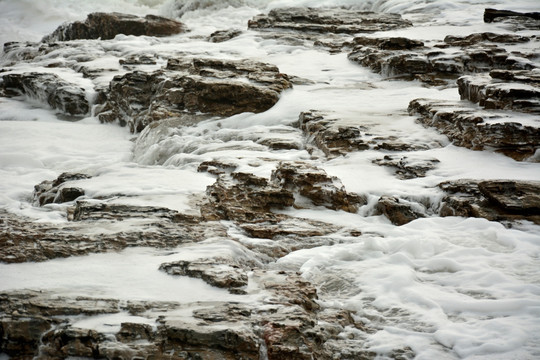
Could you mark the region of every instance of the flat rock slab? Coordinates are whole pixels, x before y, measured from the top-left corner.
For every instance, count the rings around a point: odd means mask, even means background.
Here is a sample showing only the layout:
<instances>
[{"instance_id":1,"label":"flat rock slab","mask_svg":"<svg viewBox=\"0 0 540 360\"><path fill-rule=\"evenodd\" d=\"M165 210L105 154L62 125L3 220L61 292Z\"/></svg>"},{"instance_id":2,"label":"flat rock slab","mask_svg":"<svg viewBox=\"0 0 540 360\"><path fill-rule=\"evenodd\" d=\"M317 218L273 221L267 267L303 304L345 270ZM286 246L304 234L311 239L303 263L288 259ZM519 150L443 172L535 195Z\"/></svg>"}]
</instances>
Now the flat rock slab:
<instances>
[{"instance_id":1,"label":"flat rock slab","mask_svg":"<svg viewBox=\"0 0 540 360\"><path fill-rule=\"evenodd\" d=\"M540 115L540 73L537 71L519 71L499 70L497 71L491 71L489 75L464 76L459 78L457 82L461 99L472 101L487 109L501 109L512 110Z\"/></svg>"},{"instance_id":2,"label":"flat rock slab","mask_svg":"<svg viewBox=\"0 0 540 360\"><path fill-rule=\"evenodd\" d=\"M89 14L87 18L83 23L79 21L59 26L52 34L43 37L42 42L66 41L81 39L96 39L107 40L112 39L119 34L141 36L168 36L184 32L187 30L183 24L177 21L154 15L148 15L143 18L138 16L119 13L102 13L98 12Z\"/></svg>"},{"instance_id":3,"label":"flat rock slab","mask_svg":"<svg viewBox=\"0 0 540 360\"><path fill-rule=\"evenodd\" d=\"M446 136L456 145L475 150L492 149L520 161L525 160L536 161L533 156L540 147L540 130L538 120L533 117L529 118L519 117L523 121L527 121L526 124L518 123L512 113L498 112L488 112L470 104L452 101L421 99L417 99L410 102L408 109L410 115L418 115L418 121L426 126L433 127Z\"/></svg>"},{"instance_id":4,"label":"flat rock slab","mask_svg":"<svg viewBox=\"0 0 540 360\"><path fill-rule=\"evenodd\" d=\"M301 32L332 33L343 33L350 34L392 30L412 26L411 22L403 19L397 14L377 13L360 11L341 8L317 8L291 7L271 10L267 15L258 15L248 22L248 27L252 29L289 30Z\"/></svg>"}]
</instances>

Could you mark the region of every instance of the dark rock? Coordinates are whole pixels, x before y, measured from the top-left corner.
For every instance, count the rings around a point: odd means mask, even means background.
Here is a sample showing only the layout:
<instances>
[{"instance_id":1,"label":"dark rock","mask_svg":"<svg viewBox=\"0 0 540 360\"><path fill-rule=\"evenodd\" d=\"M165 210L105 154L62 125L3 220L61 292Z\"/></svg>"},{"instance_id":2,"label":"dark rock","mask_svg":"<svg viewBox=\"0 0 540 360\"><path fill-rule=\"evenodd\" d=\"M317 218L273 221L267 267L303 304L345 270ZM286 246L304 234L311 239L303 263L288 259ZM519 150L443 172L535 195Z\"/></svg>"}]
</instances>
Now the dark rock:
<instances>
[{"instance_id":1,"label":"dark rock","mask_svg":"<svg viewBox=\"0 0 540 360\"><path fill-rule=\"evenodd\" d=\"M287 190L300 195L308 199L316 206L324 206L330 209L337 210L341 210L354 213L358 210L358 206L364 205L367 201L364 197L354 194L347 193L338 178L331 177L323 170L304 162L281 162L272 174L272 180ZM297 201L295 205L298 207L303 207Z\"/></svg>"},{"instance_id":2,"label":"dark rock","mask_svg":"<svg viewBox=\"0 0 540 360\"><path fill-rule=\"evenodd\" d=\"M271 10L268 15L259 15L248 22L248 28L255 29L292 30L303 32L332 33L345 33L349 34L382 31L390 30L412 26L411 22L403 19L397 14L364 12L342 8L310 8L292 7Z\"/></svg>"},{"instance_id":3,"label":"dark rock","mask_svg":"<svg viewBox=\"0 0 540 360\"><path fill-rule=\"evenodd\" d=\"M63 80L54 74L46 73L37 73L33 72L31 73L13 74L3 75L0 84L0 89L4 89L5 95L14 96L24 94L66 114L71 115L86 115L89 111L89 104L84 90L76 85Z\"/></svg>"},{"instance_id":4,"label":"dark rock","mask_svg":"<svg viewBox=\"0 0 540 360\"><path fill-rule=\"evenodd\" d=\"M169 36L187 31L185 27L182 23L169 19L153 15L147 15L144 18L132 15L117 13L90 13L84 23L79 21L58 27L53 33L44 37L41 42L66 41L80 39L96 39L107 40L112 39L119 34L141 36Z\"/></svg>"},{"instance_id":5,"label":"dark rock","mask_svg":"<svg viewBox=\"0 0 540 360\"><path fill-rule=\"evenodd\" d=\"M154 332L151 326L147 324L131 323L127 322L121 324L121 330L116 334L116 338L118 341L125 342L142 341L140 340L152 341L155 336Z\"/></svg>"},{"instance_id":6,"label":"dark rock","mask_svg":"<svg viewBox=\"0 0 540 360\"><path fill-rule=\"evenodd\" d=\"M503 109L519 111L536 114L540 114L540 82L538 82L539 76L531 71L519 71L513 76L511 71L501 71L497 72L491 71L496 76L495 78L486 75L482 76L464 76L459 78L457 82L461 99L472 101L487 109ZM496 77L504 77L511 80L501 80ZM516 82L512 80L518 78L523 81Z\"/></svg>"},{"instance_id":7,"label":"dark rock","mask_svg":"<svg viewBox=\"0 0 540 360\"><path fill-rule=\"evenodd\" d=\"M251 61L236 61L209 59L186 60L182 59L170 59L166 69L150 73L136 71L114 78L111 82L107 100L100 110L99 118L103 122L119 121L121 125L129 124L132 132L139 132L151 122L173 117L181 117L187 114L193 116L202 113L213 115L228 116L244 112L262 112L268 110L278 101L280 92L292 86L285 75L281 74L275 66Z\"/></svg>"},{"instance_id":8,"label":"dark rock","mask_svg":"<svg viewBox=\"0 0 540 360\"><path fill-rule=\"evenodd\" d=\"M72 201L85 194L83 189L76 187L69 187L64 184L68 182L90 178L89 175L77 173L62 173L57 179L44 181L34 187L33 201L34 205L41 206L52 203L62 203Z\"/></svg>"},{"instance_id":9,"label":"dark rock","mask_svg":"<svg viewBox=\"0 0 540 360\"><path fill-rule=\"evenodd\" d=\"M493 22L496 18L513 17L526 17L531 18L536 20L540 20L540 12L534 12L524 13L506 10L499 10L490 8L486 8L484 12L484 22L489 23Z\"/></svg>"},{"instance_id":10,"label":"dark rock","mask_svg":"<svg viewBox=\"0 0 540 360\"><path fill-rule=\"evenodd\" d=\"M138 55L131 55L123 59L119 59L119 63L125 67L129 67L131 65L155 65L157 64L156 59L154 56L150 56L145 54L142 54Z\"/></svg>"},{"instance_id":11,"label":"dark rock","mask_svg":"<svg viewBox=\"0 0 540 360\"><path fill-rule=\"evenodd\" d=\"M492 180L487 181L469 180L458 180L441 183L439 187L447 193L442 202L440 210L440 216L482 217L492 221L509 222L519 220L527 220L540 225L540 182L536 181Z\"/></svg>"},{"instance_id":12,"label":"dark rock","mask_svg":"<svg viewBox=\"0 0 540 360\"><path fill-rule=\"evenodd\" d=\"M421 177L425 177L428 171L434 169L439 161L438 159L412 159L406 156L386 155L383 157L385 158L373 160L374 164L395 168L395 175L402 180L411 179Z\"/></svg>"},{"instance_id":13,"label":"dark rock","mask_svg":"<svg viewBox=\"0 0 540 360\"><path fill-rule=\"evenodd\" d=\"M208 219L215 220L219 219L230 220L246 223L256 221L273 220L281 217L272 214L271 208L282 208L294 205L294 197L292 193L280 187L270 183L266 179L245 173L232 173L231 175L226 174L220 175L215 183L207 188L207 193L209 197L209 202L202 207L201 211L204 217Z\"/></svg>"},{"instance_id":14,"label":"dark rock","mask_svg":"<svg viewBox=\"0 0 540 360\"><path fill-rule=\"evenodd\" d=\"M460 46L465 47L485 42L514 44L512 43L523 43L528 42L532 39L528 37L512 34L499 34L488 32L478 33L471 34L467 36L459 36L449 35L444 38L444 42L449 45L454 46Z\"/></svg>"},{"instance_id":15,"label":"dark rock","mask_svg":"<svg viewBox=\"0 0 540 360\"><path fill-rule=\"evenodd\" d=\"M234 171L237 167L237 165L230 163L223 162L218 160L213 160L209 161L205 161L201 163L198 167L197 172L207 172L216 175L220 175L226 173L230 173Z\"/></svg>"},{"instance_id":16,"label":"dark rock","mask_svg":"<svg viewBox=\"0 0 540 360\"><path fill-rule=\"evenodd\" d=\"M38 346L43 333L51 328L51 322L43 318L18 318L2 317L0 320L0 332L2 336L0 339L0 353L4 353L10 356L22 359L30 359L37 355Z\"/></svg>"},{"instance_id":17,"label":"dark rock","mask_svg":"<svg viewBox=\"0 0 540 360\"><path fill-rule=\"evenodd\" d=\"M247 286L248 280L246 271L236 264L232 264L228 261L215 258L211 259L188 261L180 261L161 264L160 269L170 275L174 275L187 276L201 279L212 286L229 289L229 291L238 292L238 289Z\"/></svg>"},{"instance_id":18,"label":"dark rock","mask_svg":"<svg viewBox=\"0 0 540 360\"><path fill-rule=\"evenodd\" d=\"M222 30L213 32L210 36L209 39L210 42L219 43L227 41L237 37L242 34L242 30L232 29L228 29L230 30Z\"/></svg>"},{"instance_id":19,"label":"dark rock","mask_svg":"<svg viewBox=\"0 0 540 360\"><path fill-rule=\"evenodd\" d=\"M300 113L299 120L300 127L308 137L308 141L312 142L329 157L344 155L349 152L368 149L369 145L361 138L361 129L357 126L340 126L337 119L329 117L327 113L314 110Z\"/></svg>"},{"instance_id":20,"label":"dark rock","mask_svg":"<svg viewBox=\"0 0 540 360\"><path fill-rule=\"evenodd\" d=\"M420 99L415 99L409 105L408 109L410 115L419 115L418 120L424 125L434 127L449 138L455 145L469 148L473 150L482 150L486 148L491 148L515 159L520 161L525 160L535 154L540 146L540 128L530 125L525 125L515 122L513 114L489 113L463 103L448 101Z\"/></svg>"},{"instance_id":21,"label":"dark rock","mask_svg":"<svg viewBox=\"0 0 540 360\"><path fill-rule=\"evenodd\" d=\"M411 205L395 197L387 196L382 196L378 201L376 208L376 214L382 214L386 216L393 224L400 226L422 217L425 217L422 213L414 210Z\"/></svg>"},{"instance_id":22,"label":"dark rock","mask_svg":"<svg viewBox=\"0 0 540 360\"><path fill-rule=\"evenodd\" d=\"M347 57L352 61L369 68L385 76L419 80L430 85L443 85L454 79L467 73L487 72L494 69L513 70L530 70L536 67L530 58L534 58L535 54L515 53L510 53L505 49L496 45L498 43L506 44L521 43L534 40L536 43L536 38L510 34L476 33L465 37L447 36L444 43L434 44L435 48L425 47L421 42L404 38L375 38L357 37L352 41L353 50ZM447 48L444 53L436 48Z\"/></svg>"}]
</instances>

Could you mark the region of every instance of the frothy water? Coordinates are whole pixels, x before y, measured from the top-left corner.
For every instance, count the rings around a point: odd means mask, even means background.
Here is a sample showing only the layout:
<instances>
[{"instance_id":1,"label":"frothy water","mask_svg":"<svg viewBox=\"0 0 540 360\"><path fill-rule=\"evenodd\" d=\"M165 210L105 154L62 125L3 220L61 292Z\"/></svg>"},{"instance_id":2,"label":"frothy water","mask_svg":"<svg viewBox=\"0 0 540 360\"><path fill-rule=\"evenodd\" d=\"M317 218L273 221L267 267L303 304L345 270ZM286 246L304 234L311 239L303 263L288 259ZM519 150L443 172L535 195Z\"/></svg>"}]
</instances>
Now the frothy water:
<instances>
[{"instance_id":1,"label":"frothy water","mask_svg":"<svg viewBox=\"0 0 540 360\"><path fill-rule=\"evenodd\" d=\"M345 54L332 55L311 46L287 44L246 32L231 41L213 45L203 38L214 31L235 28L245 30L247 21L254 15L282 6L342 6L369 11L396 12L419 23L413 28L389 32L388 36L408 36L426 41L441 40L448 34L464 34L491 29L481 21L484 7L498 7L521 11L539 11L535 0L502 1L356 0L131 0L111 1L43 0L0 0L0 41L37 41L65 21L83 20L87 13L118 11L140 15L151 13L178 18L189 26L191 33L160 39L121 36L83 50L101 54L89 65L110 70L92 82L68 67L60 71L47 66L56 55L37 59L38 65L19 61L15 67L18 72L41 70L55 73L84 87L91 98L93 85L103 85L122 70L117 59L138 52L170 55L187 53L199 56L234 59L248 58L277 65L282 72L314 80L283 93L277 105L262 114L241 114L226 118L211 118L183 129L163 124L157 129L146 128L137 138L118 126L99 124L95 116L76 122L60 121L55 112L25 98L0 99L0 208L41 221L67 222L63 209L31 206L33 185L67 171L86 172L96 177L83 184L91 196L108 196L121 191L130 196L133 204L149 203L189 211L188 196L202 193L214 178L196 171L202 161L217 159L236 164L240 170L268 177L278 161L311 159L300 131L290 126L297 121L299 112L314 109L335 111L346 120L360 121L375 134L389 135L430 148L427 152L406 154L412 158L426 156L438 158L440 165L423 178L399 181L386 169L372 163L381 153L366 151L316 163L332 175L338 176L349 191L367 195L372 200L386 193L419 201L434 212L443 193L435 187L440 181L463 178L540 180L540 166L536 163L520 163L491 152L475 152L450 145L447 138L415 123L405 110L411 98L458 99L457 89L426 88L415 82L389 81L348 61ZM329 222L363 232L359 237L336 235L336 245L296 251L269 265L274 268L295 270L318 286L322 306L354 310L356 319L378 331L368 334L349 327L343 335L383 357L396 348L411 348L419 359L529 359L540 358L540 227L525 222L510 229L483 219L425 217L398 228L380 216L371 216L373 201L357 214L320 210L287 210L289 215ZM100 296L117 296L123 292L141 299L154 299L160 288L171 286L168 277L155 270L164 254L145 249L32 264L1 265L1 290L45 286L69 293L70 278L63 276L70 266L88 270L86 293L100 288ZM133 271L135 263L147 263L153 276L129 291L131 277L127 276L108 283L108 274ZM286 138L298 144L298 150L269 151L262 143L270 138ZM206 297L226 295L198 281L186 282L183 286L193 287ZM246 241L244 233L231 233L239 242ZM47 282L40 285L39 273L47 273ZM14 60L1 58L2 65Z\"/></svg>"}]
</instances>

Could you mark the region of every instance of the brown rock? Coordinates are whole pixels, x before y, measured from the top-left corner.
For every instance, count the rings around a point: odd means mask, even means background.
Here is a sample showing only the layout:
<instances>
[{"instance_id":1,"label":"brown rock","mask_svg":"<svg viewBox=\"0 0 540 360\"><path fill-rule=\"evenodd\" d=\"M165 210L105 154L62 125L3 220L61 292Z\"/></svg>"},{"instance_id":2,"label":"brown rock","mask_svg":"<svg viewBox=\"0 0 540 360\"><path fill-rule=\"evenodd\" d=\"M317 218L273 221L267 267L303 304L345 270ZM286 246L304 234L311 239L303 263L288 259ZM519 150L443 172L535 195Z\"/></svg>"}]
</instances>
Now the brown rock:
<instances>
[{"instance_id":1,"label":"brown rock","mask_svg":"<svg viewBox=\"0 0 540 360\"><path fill-rule=\"evenodd\" d=\"M91 178L89 175L77 173L62 173L56 180L46 180L42 182L34 187L33 201L34 205L41 206L52 203L62 203L72 201L85 194L83 189L76 187L69 187L64 184L67 182Z\"/></svg>"},{"instance_id":2,"label":"brown rock","mask_svg":"<svg viewBox=\"0 0 540 360\"><path fill-rule=\"evenodd\" d=\"M395 169L395 176L403 180L421 177L425 177L427 172L435 168L437 163L439 163L439 159L411 159L406 156L386 155L381 159L377 159L373 160L373 163L383 166L387 166Z\"/></svg>"},{"instance_id":3,"label":"brown rock","mask_svg":"<svg viewBox=\"0 0 540 360\"><path fill-rule=\"evenodd\" d=\"M119 34L141 36L169 36L187 31L185 27L182 23L169 19L153 15L147 15L144 18L132 15L117 13L98 13L90 13L84 23L79 21L58 27L53 33L44 37L41 42L66 41L80 39L96 39L107 40L112 39Z\"/></svg>"},{"instance_id":4,"label":"brown rock","mask_svg":"<svg viewBox=\"0 0 540 360\"><path fill-rule=\"evenodd\" d=\"M376 212L384 215L394 224L400 226L422 217L426 216L425 215L414 210L413 209L410 204L406 203L395 197L386 196L382 196L379 200L376 207Z\"/></svg>"}]
</instances>

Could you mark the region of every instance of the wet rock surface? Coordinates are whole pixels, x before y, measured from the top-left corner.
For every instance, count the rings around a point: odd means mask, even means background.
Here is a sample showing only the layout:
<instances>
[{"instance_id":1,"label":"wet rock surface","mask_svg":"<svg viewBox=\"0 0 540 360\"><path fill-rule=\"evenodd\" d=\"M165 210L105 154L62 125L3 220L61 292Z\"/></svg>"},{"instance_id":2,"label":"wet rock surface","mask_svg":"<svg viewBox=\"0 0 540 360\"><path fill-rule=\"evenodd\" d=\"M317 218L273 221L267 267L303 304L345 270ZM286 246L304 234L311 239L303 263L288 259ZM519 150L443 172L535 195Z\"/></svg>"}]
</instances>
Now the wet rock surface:
<instances>
[{"instance_id":1,"label":"wet rock surface","mask_svg":"<svg viewBox=\"0 0 540 360\"><path fill-rule=\"evenodd\" d=\"M440 212L440 216L452 216L479 217L494 221L510 222L516 220L527 220L536 224L540 224L540 197L538 196L540 188L540 182L534 181L496 180L483 181L465 180L443 182L438 186L448 194L443 200Z\"/></svg>"},{"instance_id":2,"label":"wet rock surface","mask_svg":"<svg viewBox=\"0 0 540 360\"><path fill-rule=\"evenodd\" d=\"M406 156L387 155L383 158L374 160L373 163L378 165L385 166L395 169L395 176L403 180L421 177L425 177L428 171L434 169L440 161L437 159L411 159Z\"/></svg>"},{"instance_id":3,"label":"wet rock surface","mask_svg":"<svg viewBox=\"0 0 540 360\"><path fill-rule=\"evenodd\" d=\"M418 207L418 204L411 203L395 197L383 196L378 201L375 210L375 214L380 214L384 215L394 224L400 226L408 223L412 221L425 216L423 211L418 211L418 209L414 209L414 206Z\"/></svg>"},{"instance_id":4,"label":"wet rock surface","mask_svg":"<svg viewBox=\"0 0 540 360\"><path fill-rule=\"evenodd\" d=\"M291 8L282 8L271 10L268 15L259 15L249 21L248 27L252 29L292 30L303 32L336 33L347 33L351 34L365 32L386 31L410 26L413 24L407 20L402 19L400 15L396 14L386 14L358 11L341 8L335 8L321 9L295 7Z\"/></svg>"},{"instance_id":5,"label":"wet rock surface","mask_svg":"<svg viewBox=\"0 0 540 360\"><path fill-rule=\"evenodd\" d=\"M489 148L518 160L526 160L535 154L540 144L540 131L537 124L534 120L528 126L514 121L511 113L483 111L466 103L424 99L415 99L409 105L409 114L419 116L418 120L424 125L434 127L449 138L455 145L477 150Z\"/></svg>"},{"instance_id":6,"label":"wet rock surface","mask_svg":"<svg viewBox=\"0 0 540 360\"><path fill-rule=\"evenodd\" d=\"M84 190L79 187L72 187L65 184L71 181L74 181L91 178L89 175L76 173L62 173L57 179L44 181L34 187L33 201L35 205L43 206L52 203L63 203L73 201L85 194Z\"/></svg>"},{"instance_id":7,"label":"wet rock surface","mask_svg":"<svg viewBox=\"0 0 540 360\"><path fill-rule=\"evenodd\" d=\"M118 13L93 13L88 15L87 19L83 22L76 22L60 26L52 33L43 38L42 42L67 41L81 39L96 39L107 40L112 39L119 34L141 36L168 36L184 32L186 31L186 27L181 23L170 19L153 15L148 15L144 18L133 15Z\"/></svg>"},{"instance_id":8,"label":"wet rock surface","mask_svg":"<svg viewBox=\"0 0 540 360\"><path fill-rule=\"evenodd\" d=\"M34 72L30 73L1 75L0 90L4 91L4 96L12 96L25 95L41 102L68 115L85 115L89 112L90 106L84 90L77 85L66 81L54 74Z\"/></svg>"},{"instance_id":9,"label":"wet rock surface","mask_svg":"<svg viewBox=\"0 0 540 360\"><path fill-rule=\"evenodd\" d=\"M99 117L102 122L118 121L122 125L128 124L132 132L139 132L152 122L173 117L191 116L202 113L212 115L229 116L244 112L260 112L270 109L279 99L279 93L292 86L285 75L281 74L276 66L250 61L239 61L208 59L170 59L165 69L150 73L137 71L116 77L111 81L106 100L99 110Z\"/></svg>"}]
</instances>

